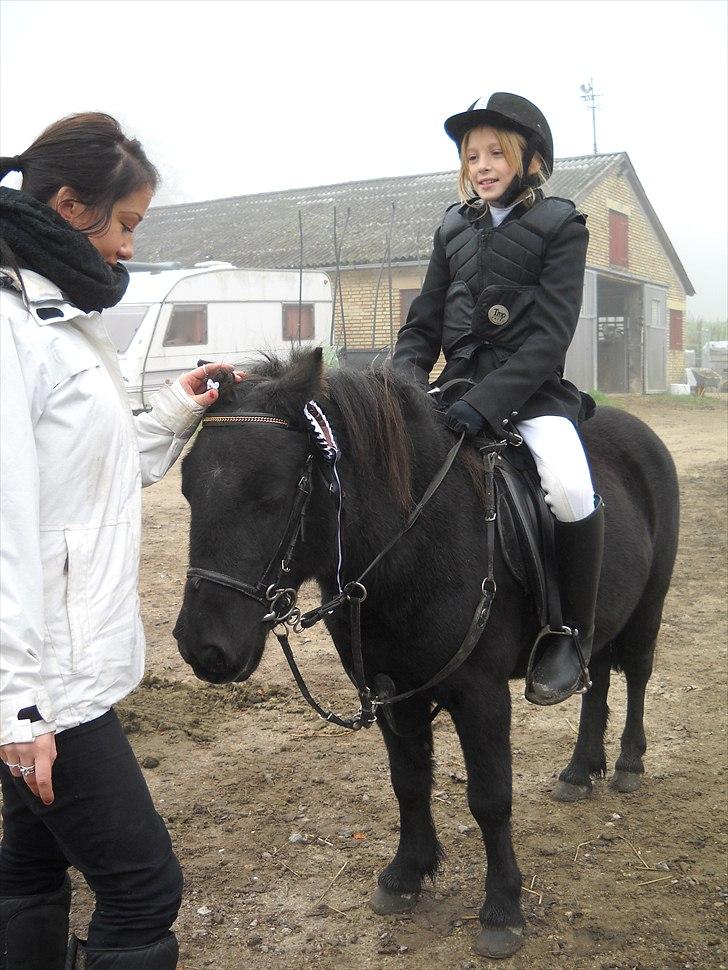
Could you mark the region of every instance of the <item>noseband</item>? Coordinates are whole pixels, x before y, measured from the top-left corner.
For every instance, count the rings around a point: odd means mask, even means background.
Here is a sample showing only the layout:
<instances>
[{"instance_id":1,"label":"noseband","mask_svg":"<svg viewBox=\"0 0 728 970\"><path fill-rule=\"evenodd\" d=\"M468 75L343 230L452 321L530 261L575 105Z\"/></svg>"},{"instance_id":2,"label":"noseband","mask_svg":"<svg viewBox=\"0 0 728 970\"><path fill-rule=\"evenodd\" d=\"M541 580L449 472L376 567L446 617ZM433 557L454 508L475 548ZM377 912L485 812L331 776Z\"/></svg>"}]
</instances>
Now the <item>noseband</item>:
<instances>
[{"instance_id":1,"label":"noseband","mask_svg":"<svg viewBox=\"0 0 728 970\"><path fill-rule=\"evenodd\" d=\"M486 489L485 515L488 574L481 584L481 593L468 630L457 651L440 671L419 687L397 694L386 685L376 695L368 686L365 679L361 634L360 609L368 593L363 580L413 525L450 470L464 441L464 433L453 446L404 525L369 564L356 580L347 583L332 600L303 614L297 606L298 590L281 585L283 576L290 572L290 564L303 530L303 523L312 488L313 448L307 455L297 487L297 492L281 542L258 582L254 585L218 572L192 567L187 570L187 579L196 587L204 580L235 590L269 608L261 622L270 624L282 648L303 697L320 716L331 723L353 730L371 726L376 720L377 708L381 707L391 728L399 735L390 712L391 705L431 689L461 666L475 647L486 625L496 590L493 568L496 508L493 470L496 457L507 445L507 441L484 441L479 449L483 458ZM287 626L299 632L312 626L344 604L350 604L352 669L346 671L358 692L361 708L353 718L344 718L322 708L312 697L298 668L289 643ZM271 414L242 411L224 415L213 415L202 419L202 429L237 424L255 423L272 425L300 434L307 434L291 427L288 421ZM329 482L330 492L341 491L334 465L334 475ZM433 720L441 707L436 706L430 716Z\"/></svg>"}]
</instances>

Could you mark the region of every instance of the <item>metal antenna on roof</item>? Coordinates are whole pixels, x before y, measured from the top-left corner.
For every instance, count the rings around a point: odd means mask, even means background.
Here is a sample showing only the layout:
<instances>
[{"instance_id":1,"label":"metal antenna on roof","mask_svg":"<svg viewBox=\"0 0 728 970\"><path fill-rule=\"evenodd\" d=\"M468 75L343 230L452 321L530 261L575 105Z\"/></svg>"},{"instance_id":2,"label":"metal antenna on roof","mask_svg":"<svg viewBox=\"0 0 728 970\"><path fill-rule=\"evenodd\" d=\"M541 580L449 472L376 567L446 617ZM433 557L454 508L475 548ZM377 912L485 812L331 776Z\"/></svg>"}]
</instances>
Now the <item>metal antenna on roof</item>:
<instances>
[{"instance_id":1,"label":"metal antenna on roof","mask_svg":"<svg viewBox=\"0 0 728 970\"><path fill-rule=\"evenodd\" d=\"M601 95L594 92L593 78L588 85L582 84L580 87L582 92L581 99L585 101L590 107L592 113L593 133L593 155L598 154L597 147L595 114L597 107L596 101Z\"/></svg>"},{"instance_id":2,"label":"metal antenna on roof","mask_svg":"<svg viewBox=\"0 0 728 970\"><path fill-rule=\"evenodd\" d=\"M385 265L389 265L389 290L390 312L390 354L391 352L391 345L393 341L392 326L391 261L391 237L394 219L395 209L395 204L392 202L392 209L386 237L385 238L385 248L375 290L375 294L372 324L372 335L371 346L373 350L376 346L376 326L379 294L382 276L384 271Z\"/></svg>"},{"instance_id":3,"label":"metal antenna on roof","mask_svg":"<svg viewBox=\"0 0 728 970\"><path fill-rule=\"evenodd\" d=\"M299 234L300 246L299 269L299 288L298 311L298 345L300 350L302 342L302 298L303 276L303 264L304 240L301 209L299 205L298 212Z\"/></svg>"},{"instance_id":4,"label":"metal antenna on roof","mask_svg":"<svg viewBox=\"0 0 728 970\"><path fill-rule=\"evenodd\" d=\"M347 348L347 341L342 289L340 283L340 258L344 240L350 217L350 207L347 207L345 220L341 235L341 240L337 245L337 207L333 206L334 219L333 236L336 273L334 290L332 304L332 312L330 338L331 345L333 346L335 334L335 319L337 295L338 293L342 325L342 333L345 352Z\"/></svg>"}]
</instances>

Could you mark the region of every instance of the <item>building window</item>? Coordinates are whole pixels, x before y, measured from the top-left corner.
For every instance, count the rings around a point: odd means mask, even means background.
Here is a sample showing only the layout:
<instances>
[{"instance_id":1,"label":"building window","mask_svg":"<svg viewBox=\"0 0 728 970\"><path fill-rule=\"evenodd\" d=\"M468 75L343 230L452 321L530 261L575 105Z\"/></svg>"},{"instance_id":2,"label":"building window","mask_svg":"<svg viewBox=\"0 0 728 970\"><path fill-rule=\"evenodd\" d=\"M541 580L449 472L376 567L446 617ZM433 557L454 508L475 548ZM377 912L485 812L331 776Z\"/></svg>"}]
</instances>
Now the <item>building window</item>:
<instances>
[{"instance_id":1,"label":"building window","mask_svg":"<svg viewBox=\"0 0 728 970\"><path fill-rule=\"evenodd\" d=\"M414 299L422 292L418 289L403 289L399 291L400 311L400 327L404 324Z\"/></svg>"},{"instance_id":2,"label":"building window","mask_svg":"<svg viewBox=\"0 0 728 970\"><path fill-rule=\"evenodd\" d=\"M609 257L610 265L628 268L628 215L609 209Z\"/></svg>"},{"instance_id":3,"label":"building window","mask_svg":"<svg viewBox=\"0 0 728 970\"><path fill-rule=\"evenodd\" d=\"M683 350L683 312L679 310L669 309L669 349L674 350Z\"/></svg>"},{"instance_id":4,"label":"building window","mask_svg":"<svg viewBox=\"0 0 728 970\"><path fill-rule=\"evenodd\" d=\"M296 304L283 305L282 312L282 338L287 341L302 340L312 340L315 336L314 304Z\"/></svg>"},{"instance_id":5,"label":"building window","mask_svg":"<svg viewBox=\"0 0 728 970\"><path fill-rule=\"evenodd\" d=\"M169 320L163 342L163 346L185 346L206 344L208 340L207 327L207 305L174 305Z\"/></svg>"}]
</instances>

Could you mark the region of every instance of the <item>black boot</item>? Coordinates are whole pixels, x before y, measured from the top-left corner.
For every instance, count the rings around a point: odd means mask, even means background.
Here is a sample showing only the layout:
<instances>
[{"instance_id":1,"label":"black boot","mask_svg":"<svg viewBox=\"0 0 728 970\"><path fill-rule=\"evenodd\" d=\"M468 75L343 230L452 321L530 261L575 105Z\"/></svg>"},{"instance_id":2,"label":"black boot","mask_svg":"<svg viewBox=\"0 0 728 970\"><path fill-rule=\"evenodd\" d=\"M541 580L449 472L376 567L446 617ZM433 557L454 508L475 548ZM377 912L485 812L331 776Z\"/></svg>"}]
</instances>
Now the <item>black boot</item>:
<instances>
[{"instance_id":1,"label":"black boot","mask_svg":"<svg viewBox=\"0 0 728 970\"><path fill-rule=\"evenodd\" d=\"M60 888L54 892L21 897L0 897L0 970L64 970L68 935L71 894L70 880L66 874Z\"/></svg>"},{"instance_id":2,"label":"black boot","mask_svg":"<svg viewBox=\"0 0 728 970\"><path fill-rule=\"evenodd\" d=\"M577 692L583 693L591 686L586 669L591 656L594 632L594 617L603 550L604 526L604 505L598 496L596 508L588 517L576 522L566 523L555 521L555 542L563 620L570 630L563 633L547 632L534 646L528 668L525 695L528 701L541 705L551 705L561 702Z\"/></svg>"},{"instance_id":3,"label":"black boot","mask_svg":"<svg viewBox=\"0 0 728 970\"><path fill-rule=\"evenodd\" d=\"M69 955L65 970L176 970L178 958L178 943L174 934L170 933L164 938L148 946L119 949L104 949L88 948L85 943L74 937L69 947Z\"/></svg>"}]
</instances>

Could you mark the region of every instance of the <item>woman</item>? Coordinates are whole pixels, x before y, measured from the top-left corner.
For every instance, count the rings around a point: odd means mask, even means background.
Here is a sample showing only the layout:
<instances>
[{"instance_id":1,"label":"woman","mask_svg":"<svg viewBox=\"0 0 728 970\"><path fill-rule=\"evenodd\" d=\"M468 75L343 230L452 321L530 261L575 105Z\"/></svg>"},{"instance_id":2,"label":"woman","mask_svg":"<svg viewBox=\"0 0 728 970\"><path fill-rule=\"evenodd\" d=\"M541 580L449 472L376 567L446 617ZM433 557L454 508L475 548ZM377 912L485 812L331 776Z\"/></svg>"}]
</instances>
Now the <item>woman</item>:
<instances>
[{"instance_id":1,"label":"woman","mask_svg":"<svg viewBox=\"0 0 728 970\"><path fill-rule=\"evenodd\" d=\"M565 357L579 318L588 238L584 218L569 200L544 197L538 186L550 176L553 166L553 144L547 120L536 106L516 94L496 93L446 120L445 130L458 146L461 163L459 181L461 204L449 207L435 235L434 249L420 296L413 303L395 347L393 365L425 385L441 350L447 362L438 384L462 377L472 385L446 412L451 430L473 436L486 431L498 435L514 426L533 454L546 501L554 515L562 609L568 628L548 634L534 646L526 681L526 698L538 704L554 704L590 686L587 667L593 638L594 614L603 543L603 505L594 492L587 460L576 428L586 399L563 376Z\"/></svg>"},{"instance_id":2,"label":"woman","mask_svg":"<svg viewBox=\"0 0 728 970\"><path fill-rule=\"evenodd\" d=\"M22 191L0 187L0 351L2 402L2 499L0 747L4 832L0 853L0 970L55 970L76 964L72 955L65 964L70 902L69 865L79 868L95 895L96 907L77 963L91 970L172 970L177 964L177 942L170 929L179 908L182 878L170 839L112 707L136 687L143 673L144 643L137 588L140 535L140 486L159 480L171 466L217 393L210 376L230 365L211 365L192 371L156 394L151 412L132 418L113 347L99 312L120 301L129 279L121 261L133 257L133 234L146 212L159 178L138 141L126 137L114 119L102 113L72 115L53 124L20 156L0 159L0 179L13 169L22 173Z\"/></svg>"}]
</instances>

